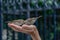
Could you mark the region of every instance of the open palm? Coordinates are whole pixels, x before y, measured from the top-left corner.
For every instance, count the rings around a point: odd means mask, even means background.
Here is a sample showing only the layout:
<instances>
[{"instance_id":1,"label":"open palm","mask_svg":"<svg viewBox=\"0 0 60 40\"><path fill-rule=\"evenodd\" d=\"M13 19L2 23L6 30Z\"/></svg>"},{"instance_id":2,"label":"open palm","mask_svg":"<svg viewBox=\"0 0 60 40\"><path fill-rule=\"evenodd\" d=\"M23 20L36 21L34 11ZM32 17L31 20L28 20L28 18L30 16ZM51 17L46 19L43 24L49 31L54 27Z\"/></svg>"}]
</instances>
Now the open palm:
<instances>
[{"instance_id":1,"label":"open palm","mask_svg":"<svg viewBox=\"0 0 60 40\"><path fill-rule=\"evenodd\" d=\"M36 27L37 26L31 25L25 25L25 24L21 26L16 25L12 23L8 23L8 26L14 30L15 31L24 33L29 34L31 34L35 31Z\"/></svg>"}]
</instances>

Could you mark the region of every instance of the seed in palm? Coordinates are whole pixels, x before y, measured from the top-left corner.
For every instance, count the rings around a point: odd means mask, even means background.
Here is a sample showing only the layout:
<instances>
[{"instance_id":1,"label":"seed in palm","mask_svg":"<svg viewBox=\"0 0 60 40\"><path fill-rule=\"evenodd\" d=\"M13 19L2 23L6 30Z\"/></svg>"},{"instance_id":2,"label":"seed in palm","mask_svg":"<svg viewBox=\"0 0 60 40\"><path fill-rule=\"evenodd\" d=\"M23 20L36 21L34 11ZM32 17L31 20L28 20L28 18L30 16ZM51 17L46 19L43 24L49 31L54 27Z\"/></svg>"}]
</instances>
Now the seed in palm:
<instances>
[{"instance_id":1,"label":"seed in palm","mask_svg":"<svg viewBox=\"0 0 60 40\"><path fill-rule=\"evenodd\" d=\"M14 20L11 22L8 23L13 23L20 26L24 24L31 25L33 25L38 18L43 17L41 16L37 17L29 18L25 20L21 19L17 20Z\"/></svg>"}]
</instances>

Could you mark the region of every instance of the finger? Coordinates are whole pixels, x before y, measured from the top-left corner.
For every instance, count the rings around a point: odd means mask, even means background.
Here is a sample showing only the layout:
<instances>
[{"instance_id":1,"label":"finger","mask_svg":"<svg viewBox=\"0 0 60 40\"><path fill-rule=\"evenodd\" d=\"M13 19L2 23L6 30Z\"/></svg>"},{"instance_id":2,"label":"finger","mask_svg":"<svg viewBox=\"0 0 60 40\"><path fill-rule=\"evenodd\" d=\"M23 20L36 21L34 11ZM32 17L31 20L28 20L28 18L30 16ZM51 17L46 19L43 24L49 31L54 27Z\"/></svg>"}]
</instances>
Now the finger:
<instances>
[{"instance_id":1,"label":"finger","mask_svg":"<svg viewBox=\"0 0 60 40\"><path fill-rule=\"evenodd\" d=\"M36 30L36 26L34 25L23 25L23 27L22 28L26 30L28 32L32 32Z\"/></svg>"},{"instance_id":2,"label":"finger","mask_svg":"<svg viewBox=\"0 0 60 40\"><path fill-rule=\"evenodd\" d=\"M31 30L32 28L32 26L28 25L24 25L26 24L22 25L22 28L27 30Z\"/></svg>"},{"instance_id":3,"label":"finger","mask_svg":"<svg viewBox=\"0 0 60 40\"><path fill-rule=\"evenodd\" d=\"M15 31L24 33L29 34L29 32L32 32L32 30L28 30L24 29L21 27L11 23L12 24L8 24L9 26L10 27ZM27 25L26 24L26 26L27 26Z\"/></svg>"},{"instance_id":4,"label":"finger","mask_svg":"<svg viewBox=\"0 0 60 40\"><path fill-rule=\"evenodd\" d=\"M33 27L31 28L36 29L36 26L34 25L30 25L30 27Z\"/></svg>"},{"instance_id":5,"label":"finger","mask_svg":"<svg viewBox=\"0 0 60 40\"><path fill-rule=\"evenodd\" d=\"M34 32L34 30L28 30L24 29L23 33L30 34Z\"/></svg>"},{"instance_id":6,"label":"finger","mask_svg":"<svg viewBox=\"0 0 60 40\"><path fill-rule=\"evenodd\" d=\"M22 25L23 30L24 29L28 29L26 30L30 29L28 28L29 26L24 24L25 25Z\"/></svg>"},{"instance_id":7,"label":"finger","mask_svg":"<svg viewBox=\"0 0 60 40\"><path fill-rule=\"evenodd\" d=\"M25 32L30 32L34 31L34 28L32 26L28 25L22 25L22 30L23 28Z\"/></svg>"},{"instance_id":8,"label":"finger","mask_svg":"<svg viewBox=\"0 0 60 40\"><path fill-rule=\"evenodd\" d=\"M11 28L15 31L24 33L28 33L25 29L21 29L23 28L12 23L10 24L8 24L10 28Z\"/></svg>"},{"instance_id":9,"label":"finger","mask_svg":"<svg viewBox=\"0 0 60 40\"><path fill-rule=\"evenodd\" d=\"M19 30L14 29L16 28L10 27L12 29L17 32L19 32Z\"/></svg>"},{"instance_id":10,"label":"finger","mask_svg":"<svg viewBox=\"0 0 60 40\"><path fill-rule=\"evenodd\" d=\"M15 30L17 30L22 31L22 27L20 26L14 25L16 24L10 23L12 24L8 24L8 26Z\"/></svg>"},{"instance_id":11,"label":"finger","mask_svg":"<svg viewBox=\"0 0 60 40\"><path fill-rule=\"evenodd\" d=\"M25 26L21 28L24 28L25 32L29 34L35 33L36 29L36 26L34 25L22 25ZM27 28L30 28L28 31Z\"/></svg>"}]
</instances>

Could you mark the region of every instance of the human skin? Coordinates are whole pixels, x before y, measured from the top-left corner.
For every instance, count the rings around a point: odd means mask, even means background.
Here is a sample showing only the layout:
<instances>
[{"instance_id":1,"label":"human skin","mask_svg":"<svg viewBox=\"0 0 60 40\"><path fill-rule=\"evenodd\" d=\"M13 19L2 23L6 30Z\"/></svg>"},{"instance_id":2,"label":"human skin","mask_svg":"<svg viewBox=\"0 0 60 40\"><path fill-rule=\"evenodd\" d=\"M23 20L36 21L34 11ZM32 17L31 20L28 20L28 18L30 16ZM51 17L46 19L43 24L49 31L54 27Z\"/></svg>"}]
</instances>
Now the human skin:
<instances>
[{"instance_id":1,"label":"human skin","mask_svg":"<svg viewBox=\"0 0 60 40\"><path fill-rule=\"evenodd\" d=\"M39 35L38 31L35 25L25 25L25 24L21 26L16 25L12 23L8 23L8 26L14 30L14 31L19 32L25 33L29 35L31 35L32 39L33 40L41 40L40 36Z\"/></svg>"}]
</instances>

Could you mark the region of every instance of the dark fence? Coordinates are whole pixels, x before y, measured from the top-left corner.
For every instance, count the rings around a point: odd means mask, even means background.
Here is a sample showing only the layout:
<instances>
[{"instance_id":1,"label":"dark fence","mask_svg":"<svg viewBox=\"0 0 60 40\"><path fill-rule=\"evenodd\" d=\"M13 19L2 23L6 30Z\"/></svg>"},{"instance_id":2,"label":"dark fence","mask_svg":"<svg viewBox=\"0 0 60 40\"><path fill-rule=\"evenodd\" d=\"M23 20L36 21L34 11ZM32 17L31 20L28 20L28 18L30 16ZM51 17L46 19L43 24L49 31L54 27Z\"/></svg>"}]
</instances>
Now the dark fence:
<instances>
[{"instance_id":1,"label":"dark fence","mask_svg":"<svg viewBox=\"0 0 60 40\"><path fill-rule=\"evenodd\" d=\"M0 40L31 40L31 37L28 35L21 33L16 32L12 30L12 29L8 27L7 23L4 22L9 21L11 21L17 19L24 19L24 20L30 17L34 17L43 16L43 17L38 19L34 24L35 25L36 25L40 35L41 35L42 40L60 40L59 36L60 38L59 34L60 36L60 1L58 0L0 0L1 5L0 16Z\"/></svg>"}]
</instances>

